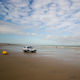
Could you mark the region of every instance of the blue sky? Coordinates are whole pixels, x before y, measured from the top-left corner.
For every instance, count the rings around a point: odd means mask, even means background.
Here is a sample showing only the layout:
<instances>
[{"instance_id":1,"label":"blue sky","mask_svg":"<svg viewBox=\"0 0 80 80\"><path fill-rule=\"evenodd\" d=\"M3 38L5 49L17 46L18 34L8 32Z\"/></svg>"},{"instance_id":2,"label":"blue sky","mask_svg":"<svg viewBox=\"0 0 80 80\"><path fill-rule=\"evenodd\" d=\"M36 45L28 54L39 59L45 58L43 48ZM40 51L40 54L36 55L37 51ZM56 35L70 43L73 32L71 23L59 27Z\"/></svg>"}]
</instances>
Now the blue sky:
<instances>
[{"instance_id":1,"label":"blue sky","mask_svg":"<svg viewBox=\"0 0 80 80\"><path fill-rule=\"evenodd\" d=\"M0 0L0 43L12 43L23 44L27 44L34 45L32 44L39 45L80 45L80 0Z\"/></svg>"}]
</instances>

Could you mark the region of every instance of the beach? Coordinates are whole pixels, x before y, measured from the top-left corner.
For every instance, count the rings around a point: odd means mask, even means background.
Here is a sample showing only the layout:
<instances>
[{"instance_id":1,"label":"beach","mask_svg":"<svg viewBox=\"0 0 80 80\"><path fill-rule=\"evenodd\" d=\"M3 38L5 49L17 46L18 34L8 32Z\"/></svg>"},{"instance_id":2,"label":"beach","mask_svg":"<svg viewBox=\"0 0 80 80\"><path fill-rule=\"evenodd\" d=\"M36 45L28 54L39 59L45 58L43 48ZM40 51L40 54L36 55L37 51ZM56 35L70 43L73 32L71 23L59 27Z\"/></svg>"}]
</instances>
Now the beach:
<instances>
[{"instance_id":1,"label":"beach","mask_svg":"<svg viewBox=\"0 0 80 80\"><path fill-rule=\"evenodd\" d=\"M58 49L54 48L50 47L51 48L45 47L46 48L39 47L35 47L37 48L37 52L35 53L24 53L21 48L23 48L23 46L12 46L8 45L10 46L0 46L0 80L80 80L80 51L78 48L76 52L75 49L73 49L67 48L69 49L61 48L56 48ZM8 52L8 55L3 55L2 53L4 50Z\"/></svg>"}]
</instances>

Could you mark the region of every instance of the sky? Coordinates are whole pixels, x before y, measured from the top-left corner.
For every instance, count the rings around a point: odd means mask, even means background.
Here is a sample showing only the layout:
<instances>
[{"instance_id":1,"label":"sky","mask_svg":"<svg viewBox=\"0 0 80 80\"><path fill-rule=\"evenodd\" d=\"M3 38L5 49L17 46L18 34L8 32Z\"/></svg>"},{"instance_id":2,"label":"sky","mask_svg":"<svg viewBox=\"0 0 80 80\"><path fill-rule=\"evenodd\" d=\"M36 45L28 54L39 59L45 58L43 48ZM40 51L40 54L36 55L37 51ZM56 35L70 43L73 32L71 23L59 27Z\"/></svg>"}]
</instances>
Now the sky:
<instances>
[{"instance_id":1,"label":"sky","mask_svg":"<svg viewBox=\"0 0 80 80\"><path fill-rule=\"evenodd\" d=\"M0 0L0 43L8 43L21 44L38 45L80 45L80 0Z\"/></svg>"}]
</instances>

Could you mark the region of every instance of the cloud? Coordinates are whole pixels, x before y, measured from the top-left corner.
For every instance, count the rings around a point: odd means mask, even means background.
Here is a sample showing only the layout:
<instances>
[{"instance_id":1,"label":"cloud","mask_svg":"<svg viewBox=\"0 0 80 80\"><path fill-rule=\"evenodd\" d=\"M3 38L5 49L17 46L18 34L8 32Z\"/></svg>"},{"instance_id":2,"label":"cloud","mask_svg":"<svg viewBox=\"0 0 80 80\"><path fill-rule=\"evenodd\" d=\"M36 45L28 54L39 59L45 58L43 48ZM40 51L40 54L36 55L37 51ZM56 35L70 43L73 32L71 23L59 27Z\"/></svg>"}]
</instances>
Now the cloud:
<instances>
[{"instance_id":1,"label":"cloud","mask_svg":"<svg viewBox=\"0 0 80 80\"><path fill-rule=\"evenodd\" d=\"M9 0L7 1L6 1L5 5L3 4L1 4L1 11L2 15L5 14L7 15L4 16L4 20L10 20L14 23L18 23L18 24L22 23L26 23L27 21L27 14L28 16L27 12L31 11L30 10L28 7L29 3L29 1L17 0L18 1L14 0ZM21 18L22 18L22 19L21 20ZM26 21L25 22L25 20L26 20Z\"/></svg>"},{"instance_id":2,"label":"cloud","mask_svg":"<svg viewBox=\"0 0 80 80\"><path fill-rule=\"evenodd\" d=\"M18 1L14 0L10 0L5 4L7 5L2 5L4 9L1 9L5 11L0 11L5 14L7 15L5 15L4 19L6 20L10 20L9 19L14 23L21 24L32 24L34 26L40 26L38 25L40 24L36 25L34 23L35 20L36 24L39 22L37 21L39 21L43 23L44 25L45 23L45 27L48 26L54 26L62 22L60 21L64 21L63 22L69 19L66 17L72 16L72 18L74 14L71 14L74 12L79 9L76 8L76 10L71 8L73 7L73 6L79 2L79 0L75 1L77 0L72 0L72 2L67 0L34 0L32 4L29 3L29 0L25 1L26 0L22 1L24 0L16 0ZM8 14L6 14L6 12L7 11ZM80 15L75 14L78 16ZM76 17L75 15L74 20ZM6 6L7 8L4 7ZM72 4L74 5L71 5ZM79 5L78 6L79 8ZM68 19L65 19L66 18Z\"/></svg>"},{"instance_id":3,"label":"cloud","mask_svg":"<svg viewBox=\"0 0 80 80\"><path fill-rule=\"evenodd\" d=\"M19 31L18 27L19 28L17 25L9 23L10 22L1 21L0 19L0 33L5 34L16 33L20 32Z\"/></svg>"},{"instance_id":4,"label":"cloud","mask_svg":"<svg viewBox=\"0 0 80 80\"><path fill-rule=\"evenodd\" d=\"M37 36L39 35L35 33L31 33L33 34L32 35Z\"/></svg>"},{"instance_id":5,"label":"cloud","mask_svg":"<svg viewBox=\"0 0 80 80\"><path fill-rule=\"evenodd\" d=\"M14 34L23 35L27 35L31 36L29 35L35 36L39 35L35 33L24 32L23 29L25 29L21 26L18 26L18 25L7 22L3 21L0 20L0 33L3 34Z\"/></svg>"},{"instance_id":6,"label":"cloud","mask_svg":"<svg viewBox=\"0 0 80 80\"><path fill-rule=\"evenodd\" d=\"M80 35L78 36L58 36L54 39L59 43L60 42L62 44L74 44L72 43L76 44L80 44Z\"/></svg>"},{"instance_id":7,"label":"cloud","mask_svg":"<svg viewBox=\"0 0 80 80\"><path fill-rule=\"evenodd\" d=\"M52 40L53 38L53 36L51 35L46 35L45 37L43 34L41 38L43 39Z\"/></svg>"},{"instance_id":8,"label":"cloud","mask_svg":"<svg viewBox=\"0 0 80 80\"><path fill-rule=\"evenodd\" d=\"M50 35L48 35L44 38L48 39L52 39L52 36Z\"/></svg>"}]
</instances>

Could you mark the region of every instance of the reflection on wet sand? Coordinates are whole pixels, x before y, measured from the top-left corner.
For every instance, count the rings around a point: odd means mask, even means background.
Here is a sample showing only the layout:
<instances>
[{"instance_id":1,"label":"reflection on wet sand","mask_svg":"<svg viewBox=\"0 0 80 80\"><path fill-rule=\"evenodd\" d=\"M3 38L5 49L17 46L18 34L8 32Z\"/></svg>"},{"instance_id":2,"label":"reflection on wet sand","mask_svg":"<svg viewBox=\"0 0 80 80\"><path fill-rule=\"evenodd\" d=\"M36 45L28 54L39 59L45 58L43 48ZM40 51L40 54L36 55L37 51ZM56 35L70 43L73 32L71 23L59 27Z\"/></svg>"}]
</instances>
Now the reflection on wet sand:
<instances>
[{"instance_id":1,"label":"reflection on wet sand","mask_svg":"<svg viewBox=\"0 0 80 80\"><path fill-rule=\"evenodd\" d=\"M36 47L38 51L35 53L24 53L21 49L23 48L21 47L17 47L14 49L13 49L14 47L9 47L8 45L8 48L4 47L5 48L1 47L0 48L0 65L1 63L0 68L0 80L70 80L74 79L76 80L80 80L80 63L79 65L80 57L79 50L75 51L74 49L64 49L56 48L58 49L51 48L45 49L47 48ZM10 54L8 55L3 55L2 52L4 49Z\"/></svg>"}]
</instances>

